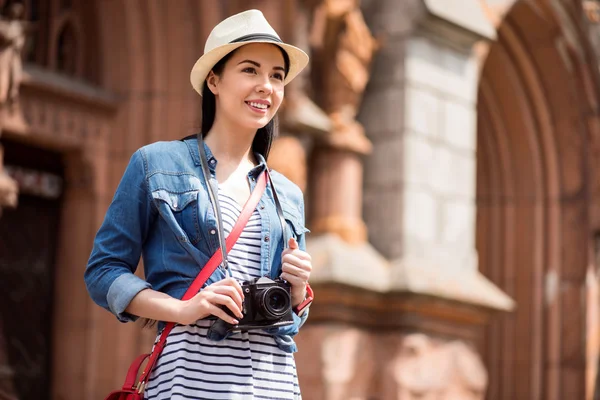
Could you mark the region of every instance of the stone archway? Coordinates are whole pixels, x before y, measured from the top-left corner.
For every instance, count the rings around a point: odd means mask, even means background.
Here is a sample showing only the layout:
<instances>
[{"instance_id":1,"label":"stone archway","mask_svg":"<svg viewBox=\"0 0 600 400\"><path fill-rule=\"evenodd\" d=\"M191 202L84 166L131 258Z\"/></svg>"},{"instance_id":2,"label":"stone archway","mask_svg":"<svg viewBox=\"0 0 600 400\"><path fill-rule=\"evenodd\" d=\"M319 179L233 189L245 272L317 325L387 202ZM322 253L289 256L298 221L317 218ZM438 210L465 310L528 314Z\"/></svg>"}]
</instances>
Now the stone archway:
<instances>
[{"instance_id":1,"label":"stone archway","mask_svg":"<svg viewBox=\"0 0 600 400\"><path fill-rule=\"evenodd\" d=\"M598 135L597 72L585 32L580 2L551 2L541 1L517 1L498 28L498 40L491 47L483 68L478 95L477 184L477 244L481 271L517 302L517 311L498 319L488 330L485 353L491 379L489 391L489 399L546 399L585 398L586 340L586 274L588 270L593 233L599 225L591 209L594 169L599 167L591 157L591 146Z\"/></svg>"}]
</instances>

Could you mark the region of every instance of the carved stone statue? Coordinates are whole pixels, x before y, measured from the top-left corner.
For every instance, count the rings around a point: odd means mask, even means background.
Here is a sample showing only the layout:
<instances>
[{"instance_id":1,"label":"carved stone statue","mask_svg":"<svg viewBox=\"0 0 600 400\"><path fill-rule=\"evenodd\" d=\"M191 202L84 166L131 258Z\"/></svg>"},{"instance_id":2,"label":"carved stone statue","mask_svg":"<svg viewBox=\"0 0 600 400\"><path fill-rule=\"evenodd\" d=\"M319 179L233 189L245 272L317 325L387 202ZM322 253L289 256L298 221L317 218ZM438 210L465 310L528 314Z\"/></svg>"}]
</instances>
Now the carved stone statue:
<instances>
[{"instance_id":1,"label":"carved stone statue","mask_svg":"<svg viewBox=\"0 0 600 400\"><path fill-rule=\"evenodd\" d=\"M371 33L363 18L360 8L360 0L325 0L314 6L314 15L310 38L312 53L313 88L319 105L329 116L333 125L329 140L335 147L346 148L362 153L370 151L371 146L364 134L363 128L356 120L362 97L370 76L370 67L374 54L379 47L378 42Z\"/></svg>"},{"instance_id":2,"label":"carved stone statue","mask_svg":"<svg viewBox=\"0 0 600 400\"><path fill-rule=\"evenodd\" d=\"M445 400L455 399L470 400L483 400L485 396L485 390L487 386L487 375L484 365L475 351L460 341L439 341L422 334L410 334L404 338L398 355L392 369L393 378L396 383L396 398L404 400L424 400L428 399Z\"/></svg>"},{"instance_id":3,"label":"carved stone statue","mask_svg":"<svg viewBox=\"0 0 600 400\"><path fill-rule=\"evenodd\" d=\"M17 102L19 94L19 88L22 78L22 54L27 34L32 29L32 25L27 21L23 20L25 10L22 3L16 2L9 5L6 16L0 16L0 105L5 106L12 106Z\"/></svg>"}]
</instances>

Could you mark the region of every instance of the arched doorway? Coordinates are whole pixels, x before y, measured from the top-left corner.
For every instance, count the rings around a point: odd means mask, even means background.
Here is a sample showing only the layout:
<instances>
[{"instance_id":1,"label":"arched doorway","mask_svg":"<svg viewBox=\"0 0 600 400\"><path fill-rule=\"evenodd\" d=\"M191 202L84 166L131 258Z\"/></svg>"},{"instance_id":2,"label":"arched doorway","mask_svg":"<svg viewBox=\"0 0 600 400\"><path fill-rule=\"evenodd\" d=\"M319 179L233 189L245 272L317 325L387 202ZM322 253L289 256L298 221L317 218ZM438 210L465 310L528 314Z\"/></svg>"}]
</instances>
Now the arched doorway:
<instances>
[{"instance_id":1,"label":"arched doorway","mask_svg":"<svg viewBox=\"0 0 600 400\"><path fill-rule=\"evenodd\" d=\"M587 37L578 18L583 17L579 2L562 5L541 1L517 1L498 28L498 40L491 47L482 72L478 97L477 194L477 243L481 271L517 302L516 311L497 320L487 331L485 356L490 375L489 399L585 399L586 339L586 273L590 260L590 251L595 224L590 213L593 160L589 155L594 136L593 122L599 115L594 101L598 89Z\"/></svg>"}]
</instances>

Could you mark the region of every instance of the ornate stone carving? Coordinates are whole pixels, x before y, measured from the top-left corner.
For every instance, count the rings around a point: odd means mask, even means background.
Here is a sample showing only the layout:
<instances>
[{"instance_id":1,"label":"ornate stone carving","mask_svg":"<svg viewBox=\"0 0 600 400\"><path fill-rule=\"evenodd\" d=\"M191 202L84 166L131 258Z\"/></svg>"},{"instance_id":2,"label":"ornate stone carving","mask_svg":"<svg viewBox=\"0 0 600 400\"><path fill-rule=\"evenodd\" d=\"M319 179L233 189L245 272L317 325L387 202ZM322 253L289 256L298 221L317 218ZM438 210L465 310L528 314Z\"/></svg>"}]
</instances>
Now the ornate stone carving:
<instances>
[{"instance_id":1,"label":"ornate stone carving","mask_svg":"<svg viewBox=\"0 0 600 400\"><path fill-rule=\"evenodd\" d=\"M10 166L6 166L5 169L9 176L17 182L20 194L27 194L49 199L58 199L62 193L63 187L62 179L60 176L42 171Z\"/></svg>"},{"instance_id":2,"label":"ornate stone carving","mask_svg":"<svg viewBox=\"0 0 600 400\"><path fill-rule=\"evenodd\" d=\"M364 135L364 128L355 120L369 77L369 69L375 52L379 46L377 41L372 35L362 16L359 0L324 0L314 8L314 16L310 39L313 56L313 85L318 94L319 104L329 116L332 122L332 129L326 140L333 146L340 149L347 149L360 153L370 152L371 145Z\"/></svg>"},{"instance_id":3,"label":"ornate stone carving","mask_svg":"<svg viewBox=\"0 0 600 400\"><path fill-rule=\"evenodd\" d=\"M22 60L22 53L28 31L31 30L31 24L27 21L23 20L25 10L23 4L16 2L10 5L8 9L8 15L0 17L0 105L11 107L17 104L19 93L19 89L23 75Z\"/></svg>"},{"instance_id":4,"label":"ornate stone carving","mask_svg":"<svg viewBox=\"0 0 600 400\"><path fill-rule=\"evenodd\" d=\"M75 144L83 144L92 141L100 140L107 131L108 121L101 116L83 107L73 107L73 105L65 102L50 101L48 97L38 96L26 96L21 100L21 105L25 119L27 123L28 131L33 132L37 135L42 136L50 136L54 139L57 139L64 143ZM13 128L10 122L6 128Z\"/></svg>"},{"instance_id":5,"label":"ornate stone carving","mask_svg":"<svg viewBox=\"0 0 600 400\"><path fill-rule=\"evenodd\" d=\"M373 351L373 338L358 329L348 328L333 332L325 336L321 353L325 395L325 399L330 400L365 399L364 393L368 392L372 377L377 368L377 361L372 357Z\"/></svg>"},{"instance_id":6,"label":"ornate stone carving","mask_svg":"<svg viewBox=\"0 0 600 400\"><path fill-rule=\"evenodd\" d=\"M298 335L298 344L303 350L299 355L299 362L310 367L300 371L300 383L305 383L303 393L305 397L320 400L368 400L372 399L387 400L484 400L487 383L487 373L481 360L468 341L452 336L436 337L424 331L403 329L395 332L370 330L343 324L310 324Z\"/></svg>"},{"instance_id":7,"label":"ornate stone carving","mask_svg":"<svg viewBox=\"0 0 600 400\"><path fill-rule=\"evenodd\" d=\"M433 339L423 334L416 333L405 336L401 344L395 361L391 364L392 374L397 386L396 398L404 400L423 400L427 399L446 400L454 399L471 400L484 400L487 383L487 375L484 365L475 351L461 341L445 341Z\"/></svg>"},{"instance_id":8,"label":"ornate stone carving","mask_svg":"<svg viewBox=\"0 0 600 400\"><path fill-rule=\"evenodd\" d=\"M0 107L2 118L0 122L0 135L9 114L20 115L18 107L19 88L22 78L22 51L25 44L26 33L29 28L29 22L21 20L25 12L23 4L16 2L8 6L8 15L0 17ZM3 207L15 207L17 203L17 184L2 170L3 163L2 150L0 146L0 214ZM22 120L18 116L15 120Z\"/></svg>"},{"instance_id":9,"label":"ornate stone carving","mask_svg":"<svg viewBox=\"0 0 600 400\"><path fill-rule=\"evenodd\" d=\"M600 5L597 1L593 0L583 0L582 5L584 11L589 21L595 24L600 23Z\"/></svg>"}]
</instances>

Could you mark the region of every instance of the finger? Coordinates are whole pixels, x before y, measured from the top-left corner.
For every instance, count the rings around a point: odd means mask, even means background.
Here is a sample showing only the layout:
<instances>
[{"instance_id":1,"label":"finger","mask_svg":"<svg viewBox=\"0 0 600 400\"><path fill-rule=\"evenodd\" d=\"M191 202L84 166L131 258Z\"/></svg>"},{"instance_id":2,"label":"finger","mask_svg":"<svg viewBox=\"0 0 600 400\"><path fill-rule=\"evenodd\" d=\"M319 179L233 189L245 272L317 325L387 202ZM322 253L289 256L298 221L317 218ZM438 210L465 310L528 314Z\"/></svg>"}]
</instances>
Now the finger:
<instances>
[{"instance_id":1,"label":"finger","mask_svg":"<svg viewBox=\"0 0 600 400\"><path fill-rule=\"evenodd\" d=\"M300 278L299 277L286 272L283 272L280 276L281 278L285 280L294 288L301 288L306 287L306 281Z\"/></svg>"},{"instance_id":2,"label":"finger","mask_svg":"<svg viewBox=\"0 0 600 400\"><path fill-rule=\"evenodd\" d=\"M222 305L228 308L232 313L234 315L240 318L244 318L240 308L236 304L231 297L221 294L215 293L207 299L213 304L217 304Z\"/></svg>"},{"instance_id":3,"label":"finger","mask_svg":"<svg viewBox=\"0 0 600 400\"><path fill-rule=\"evenodd\" d=\"M291 249L298 249L299 247L297 241L296 242L295 238L291 237L288 242L290 250Z\"/></svg>"},{"instance_id":4,"label":"finger","mask_svg":"<svg viewBox=\"0 0 600 400\"><path fill-rule=\"evenodd\" d=\"M301 259L309 261L313 260L309 253L306 252L301 250L296 250L293 254L300 258Z\"/></svg>"},{"instance_id":5,"label":"finger","mask_svg":"<svg viewBox=\"0 0 600 400\"><path fill-rule=\"evenodd\" d=\"M283 257L287 255L292 255L300 259L309 261L312 259L310 255L306 252L299 249L291 250L287 249L290 251L285 252L285 250L282 254L282 258Z\"/></svg>"},{"instance_id":6,"label":"finger","mask_svg":"<svg viewBox=\"0 0 600 400\"><path fill-rule=\"evenodd\" d=\"M213 284L213 285L220 286L228 286L232 287L238 292L242 299L244 298L243 290L242 290L241 286L238 281L233 278L226 278Z\"/></svg>"},{"instance_id":7,"label":"finger","mask_svg":"<svg viewBox=\"0 0 600 400\"><path fill-rule=\"evenodd\" d=\"M243 305L243 300L239 293L234 287L230 286L220 285L222 286L218 286L212 291L215 293L228 296L233 299L239 308L241 309Z\"/></svg>"},{"instance_id":8,"label":"finger","mask_svg":"<svg viewBox=\"0 0 600 400\"><path fill-rule=\"evenodd\" d=\"M242 300L244 298L244 294L241 286L239 282L233 278L230 278L226 279L229 283L239 294Z\"/></svg>"},{"instance_id":9,"label":"finger","mask_svg":"<svg viewBox=\"0 0 600 400\"><path fill-rule=\"evenodd\" d=\"M308 281L310 275L306 270L299 268L296 266L288 263L284 263L283 265L282 263L282 272L295 276L305 281L305 282Z\"/></svg>"},{"instance_id":10,"label":"finger","mask_svg":"<svg viewBox=\"0 0 600 400\"><path fill-rule=\"evenodd\" d=\"M207 310L210 314L215 316L219 318L228 323L236 325L240 322L239 321L233 317L227 314L224 310L217 306L209 303L208 310Z\"/></svg>"},{"instance_id":11,"label":"finger","mask_svg":"<svg viewBox=\"0 0 600 400\"><path fill-rule=\"evenodd\" d=\"M304 260L299 258L292 254L289 254L282 257L282 263L288 263L305 270L309 272L312 270L312 263L308 260Z\"/></svg>"}]
</instances>

